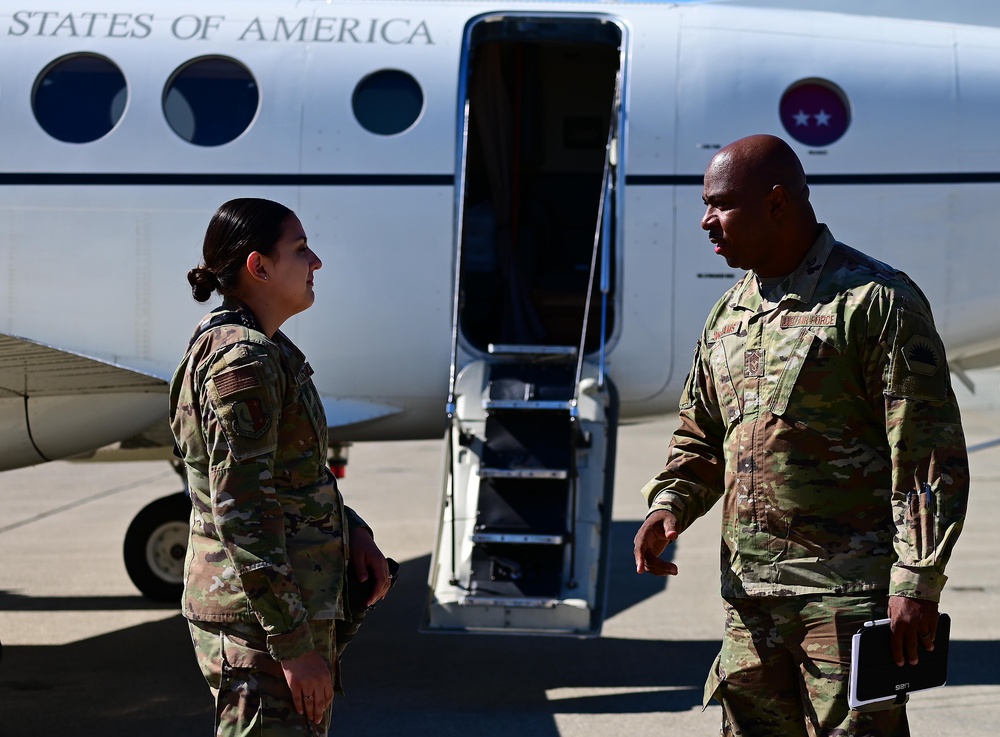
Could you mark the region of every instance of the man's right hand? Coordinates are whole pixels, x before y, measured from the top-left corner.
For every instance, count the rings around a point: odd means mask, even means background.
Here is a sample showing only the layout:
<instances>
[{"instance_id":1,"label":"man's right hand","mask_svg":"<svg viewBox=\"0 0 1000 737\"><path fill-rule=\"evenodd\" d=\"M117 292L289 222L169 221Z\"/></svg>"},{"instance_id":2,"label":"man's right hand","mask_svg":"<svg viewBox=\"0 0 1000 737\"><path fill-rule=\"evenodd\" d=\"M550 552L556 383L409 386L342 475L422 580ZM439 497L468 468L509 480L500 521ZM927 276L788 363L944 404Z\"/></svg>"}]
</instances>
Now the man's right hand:
<instances>
[{"instance_id":1,"label":"man's right hand","mask_svg":"<svg viewBox=\"0 0 1000 737\"><path fill-rule=\"evenodd\" d=\"M299 714L303 714L312 722L321 724L325 710L333 701L333 688L331 671L325 660L315 649L301 656L280 662L287 683L292 693L295 708Z\"/></svg>"},{"instance_id":2,"label":"man's right hand","mask_svg":"<svg viewBox=\"0 0 1000 737\"><path fill-rule=\"evenodd\" d=\"M661 560L660 556L667 547L676 540L679 535L677 518L671 513L665 510L656 510L648 516L634 538L634 553L637 573L641 574L646 571L658 576L676 575L678 570L675 564Z\"/></svg>"}]
</instances>

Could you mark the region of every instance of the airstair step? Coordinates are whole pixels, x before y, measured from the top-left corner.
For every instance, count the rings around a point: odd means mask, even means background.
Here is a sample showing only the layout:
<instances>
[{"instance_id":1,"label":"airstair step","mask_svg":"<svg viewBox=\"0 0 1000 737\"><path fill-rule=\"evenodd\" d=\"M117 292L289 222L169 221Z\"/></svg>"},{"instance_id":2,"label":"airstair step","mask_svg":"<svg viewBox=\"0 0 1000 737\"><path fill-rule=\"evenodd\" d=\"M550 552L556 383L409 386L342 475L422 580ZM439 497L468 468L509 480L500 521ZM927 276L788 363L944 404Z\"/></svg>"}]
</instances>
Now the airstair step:
<instances>
[{"instance_id":1,"label":"airstair step","mask_svg":"<svg viewBox=\"0 0 1000 737\"><path fill-rule=\"evenodd\" d=\"M502 355L519 356L540 356L551 357L556 356L575 357L577 353L577 347L573 346L541 345L527 344L529 345L497 344L490 343L487 350L490 354L498 356Z\"/></svg>"},{"instance_id":2,"label":"airstair step","mask_svg":"<svg viewBox=\"0 0 1000 737\"><path fill-rule=\"evenodd\" d=\"M572 401L550 400L535 400L529 399L525 400L511 399L484 399L481 406L488 411L505 410L511 410L572 411L575 405Z\"/></svg>"},{"instance_id":3,"label":"airstair step","mask_svg":"<svg viewBox=\"0 0 1000 737\"><path fill-rule=\"evenodd\" d=\"M530 534L518 533L474 533L470 538L473 543L480 544L488 544L493 543L508 544L562 545L565 541L565 535Z\"/></svg>"},{"instance_id":4,"label":"airstair step","mask_svg":"<svg viewBox=\"0 0 1000 737\"><path fill-rule=\"evenodd\" d=\"M480 466L478 470L479 477L484 478L532 479L567 479L569 476L569 471L565 469L525 468L493 468Z\"/></svg>"},{"instance_id":5,"label":"airstair step","mask_svg":"<svg viewBox=\"0 0 1000 737\"><path fill-rule=\"evenodd\" d=\"M548 597L515 597L468 595L462 598L459 602L461 606L478 606L495 607L552 609L558 605L559 600Z\"/></svg>"}]
</instances>

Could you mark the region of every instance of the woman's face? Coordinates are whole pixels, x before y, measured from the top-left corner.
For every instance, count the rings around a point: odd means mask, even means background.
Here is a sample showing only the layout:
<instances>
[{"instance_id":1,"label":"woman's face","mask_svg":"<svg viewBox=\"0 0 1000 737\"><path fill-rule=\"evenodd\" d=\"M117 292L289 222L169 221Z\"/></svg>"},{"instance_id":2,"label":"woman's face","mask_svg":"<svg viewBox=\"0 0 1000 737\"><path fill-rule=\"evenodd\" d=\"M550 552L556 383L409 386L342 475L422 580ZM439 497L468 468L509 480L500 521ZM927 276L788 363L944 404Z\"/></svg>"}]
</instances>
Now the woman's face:
<instances>
[{"instance_id":1,"label":"woman's face","mask_svg":"<svg viewBox=\"0 0 1000 737\"><path fill-rule=\"evenodd\" d=\"M313 304L315 297L313 289L313 273L322 266L322 260L308 247L307 239L300 221L295 215L291 215L285 220L282 235L270 256L262 257L266 267L268 286L267 290L269 302L284 314L290 316L303 311Z\"/></svg>"}]
</instances>

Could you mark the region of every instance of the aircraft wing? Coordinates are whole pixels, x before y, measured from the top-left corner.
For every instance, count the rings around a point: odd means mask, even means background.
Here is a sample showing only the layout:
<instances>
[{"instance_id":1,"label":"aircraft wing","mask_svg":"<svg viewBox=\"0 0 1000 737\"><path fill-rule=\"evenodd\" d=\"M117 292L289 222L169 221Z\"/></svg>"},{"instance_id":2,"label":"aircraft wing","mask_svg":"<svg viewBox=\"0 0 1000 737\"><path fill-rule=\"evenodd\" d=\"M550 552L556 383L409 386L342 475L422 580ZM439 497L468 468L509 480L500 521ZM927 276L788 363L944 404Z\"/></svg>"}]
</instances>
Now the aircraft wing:
<instances>
[{"instance_id":1,"label":"aircraft wing","mask_svg":"<svg viewBox=\"0 0 1000 737\"><path fill-rule=\"evenodd\" d=\"M21 337L0 333L0 449L0 471L78 454L136 434L165 414L167 383L163 378L149 375L103 360L66 351Z\"/></svg>"}]
</instances>

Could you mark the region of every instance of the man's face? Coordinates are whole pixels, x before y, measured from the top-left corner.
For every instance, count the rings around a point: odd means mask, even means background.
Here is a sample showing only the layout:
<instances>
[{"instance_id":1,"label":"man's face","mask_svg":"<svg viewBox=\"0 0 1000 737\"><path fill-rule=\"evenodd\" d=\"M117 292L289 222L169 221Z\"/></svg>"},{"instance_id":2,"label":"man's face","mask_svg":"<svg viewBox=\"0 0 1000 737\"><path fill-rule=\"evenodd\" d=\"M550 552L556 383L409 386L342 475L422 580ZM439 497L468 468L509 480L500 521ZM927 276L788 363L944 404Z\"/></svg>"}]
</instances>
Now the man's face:
<instances>
[{"instance_id":1,"label":"man's face","mask_svg":"<svg viewBox=\"0 0 1000 737\"><path fill-rule=\"evenodd\" d=\"M774 243L770 236L771 223L767 193L753 178L741 174L741 168L724 155L714 158L705 174L703 195L706 211L701 221L701 227L706 230L717 254L725 258L729 266L745 270L753 269L761 276L777 276L782 274L766 274L773 253Z\"/></svg>"}]
</instances>

